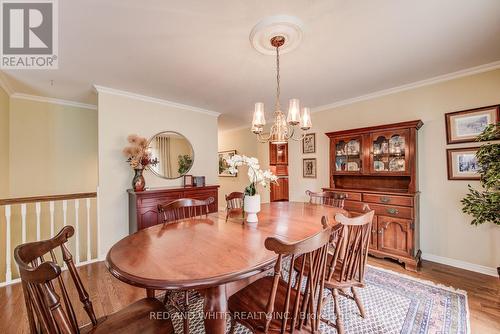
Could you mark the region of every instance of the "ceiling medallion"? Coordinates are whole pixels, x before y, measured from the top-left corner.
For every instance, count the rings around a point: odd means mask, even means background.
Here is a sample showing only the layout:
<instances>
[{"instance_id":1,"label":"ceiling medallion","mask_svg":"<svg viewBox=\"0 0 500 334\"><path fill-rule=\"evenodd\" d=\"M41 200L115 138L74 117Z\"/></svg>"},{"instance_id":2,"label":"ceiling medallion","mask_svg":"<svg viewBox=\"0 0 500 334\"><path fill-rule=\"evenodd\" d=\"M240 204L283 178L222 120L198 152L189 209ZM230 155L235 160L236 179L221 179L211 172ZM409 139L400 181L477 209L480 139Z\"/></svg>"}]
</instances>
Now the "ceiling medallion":
<instances>
[{"instance_id":1,"label":"ceiling medallion","mask_svg":"<svg viewBox=\"0 0 500 334\"><path fill-rule=\"evenodd\" d=\"M250 39L257 51L265 54L269 54L266 50L271 49L276 56L276 97L274 117L274 122L268 135L263 135L264 126L266 124L264 112L264 104L260 102L256 103L252 123L252 132L257 135L259 142L270 142L274 144L286 143L290 140L301 141L304 137L305 133L299 136L295 136L295 132L299 127L302 131L306 131L312 127L310 112L309 108L304 108L300 111L300 103L298 99L291 99L289 102L289 108L287 118L281 110L280 101L280 51L286 49L289 51L297 46L302 36L300 26L296 24L299 19L289 20L288 25L284 23L284 16L274 17L274 22L269 18L262 21L253 28ZM267 46L263 46L261 39L262 36L267 36ZM291 36L292 40L288 40L286 36ZM283 30L283 34L278 32Z\"/></svg>"}]
</instances>

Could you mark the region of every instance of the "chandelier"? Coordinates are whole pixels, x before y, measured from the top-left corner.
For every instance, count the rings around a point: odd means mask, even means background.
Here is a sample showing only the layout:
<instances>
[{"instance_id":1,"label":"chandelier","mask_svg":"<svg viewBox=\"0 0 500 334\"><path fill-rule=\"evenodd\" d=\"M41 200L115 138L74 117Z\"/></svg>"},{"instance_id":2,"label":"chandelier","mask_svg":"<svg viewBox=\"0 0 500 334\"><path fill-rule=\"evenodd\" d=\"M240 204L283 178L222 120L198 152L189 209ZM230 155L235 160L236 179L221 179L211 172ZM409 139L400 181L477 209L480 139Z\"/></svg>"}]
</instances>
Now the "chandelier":
<instances>
[{"instance_id":1,"label":"chandelier","mask_svg":"<svg viewBox=\"0 0 500 334\"><path fill-rule=\"evenodd\" d=\"M277 82L276 91L276 97L274 117L274 123L271 127L270 132L267 136L263 134L264 127L266 123L264 112L264 104L260 102L256 103L253 118L251 131L258 136L257 137L260 142L270 142L274 144L281 144L286 143L290 140L301 141L306 134L296 135L296 130L308 131L312 125L309 108L304 108L300 111L300 104L299 99L290 99L289 104L288 114L286 118L280 106L280 79L279 48L285 44L285 37L281 36L273 36L270 41L271 45L276 49L276 78Z\"/></svg>"}]
</instances>

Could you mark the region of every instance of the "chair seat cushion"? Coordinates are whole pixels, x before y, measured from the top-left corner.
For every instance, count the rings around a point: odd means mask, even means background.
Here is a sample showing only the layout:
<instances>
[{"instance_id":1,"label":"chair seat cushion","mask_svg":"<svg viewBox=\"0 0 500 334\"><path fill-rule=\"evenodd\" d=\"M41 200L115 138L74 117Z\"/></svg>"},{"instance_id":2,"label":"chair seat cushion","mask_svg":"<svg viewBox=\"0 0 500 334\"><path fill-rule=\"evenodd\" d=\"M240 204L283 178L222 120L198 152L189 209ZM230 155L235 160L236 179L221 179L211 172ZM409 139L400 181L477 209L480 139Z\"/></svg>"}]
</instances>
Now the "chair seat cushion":
<instances>
[{"instance_id":1,"label":"chair seat cushion","mask_svg":"<svg viewBox=\"0 0 500 334\"><path fill-rule=\"evenodd\" d=\"M95 334L102 333L138 333L142 334L157 333L173 334L174 330L172 322L168 319L167 312L163 304L158 300L154 298L146 298L138 301L117 312L104 317L100 318L96 326L88 325L84 327L79 331L82 333L91 333Z\"/></svg>"},{"instance_id":2,"label":"chair seat cushion","mask_svg":"<svg viewBox=\"0 0 500 334\"><path fill-rule=\"evenodd\" d=\"M270 276L266 276L254 282L230 297L228 301L228 306L231 316L235 317L236 321L251 328L255 332L263 332L265 327L266 320L265 313L267 305L273 284L274 277ZM280 279L277 290L274 306L274 312L282 314L284 310L287 288L288 283ZM269 328L269 332L278 331L281 327L281 319L276 319L274 316ZM295 298L297 290L291 289L290 304L288 310L291 319L293 315L293 310ZM288 330L290 328L291 320L289 319L287 325ZM294 333L301 333L302 331L295 330ZM303 331L309 333L311 331Z\"/></svg>"}]
</instances>

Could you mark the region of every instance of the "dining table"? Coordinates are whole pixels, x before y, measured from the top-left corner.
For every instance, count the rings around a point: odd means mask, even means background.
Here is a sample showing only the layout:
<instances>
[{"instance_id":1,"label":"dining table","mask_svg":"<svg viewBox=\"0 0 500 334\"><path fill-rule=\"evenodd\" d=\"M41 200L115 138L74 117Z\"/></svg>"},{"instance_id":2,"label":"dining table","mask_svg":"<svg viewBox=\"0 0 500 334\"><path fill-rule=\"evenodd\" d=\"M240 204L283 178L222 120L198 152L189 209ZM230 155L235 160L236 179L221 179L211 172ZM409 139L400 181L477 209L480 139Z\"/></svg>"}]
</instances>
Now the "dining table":
<instances>
[{"instance_id":1,"label":"dining table","mask_svg":"<svg viewBox=\"0 0 500 334\"><path fill-rule=\"evenodd\" d=\"M323 229L321 218L326 215L330 224L335 224L335 214L349 215L344 209L315 204L299 202L273 202L262 204L257 223L247 223L240 217L230 217L226 222L226 215L222 212L211 213L204 217L157 225L136 232L122 239L112 246L107 255L105 263L112 275L125 283L146 289L148 296L153 297L156 290L197 290L204 298L204 321L206 333L224 334L226 329L227 300L230 295L251 282L257 277L270 270L277 259L277 254L266 249L264 245L265 238L276 237L289 242L296 242L312 236Z\"/></svg>"}]
</instances>

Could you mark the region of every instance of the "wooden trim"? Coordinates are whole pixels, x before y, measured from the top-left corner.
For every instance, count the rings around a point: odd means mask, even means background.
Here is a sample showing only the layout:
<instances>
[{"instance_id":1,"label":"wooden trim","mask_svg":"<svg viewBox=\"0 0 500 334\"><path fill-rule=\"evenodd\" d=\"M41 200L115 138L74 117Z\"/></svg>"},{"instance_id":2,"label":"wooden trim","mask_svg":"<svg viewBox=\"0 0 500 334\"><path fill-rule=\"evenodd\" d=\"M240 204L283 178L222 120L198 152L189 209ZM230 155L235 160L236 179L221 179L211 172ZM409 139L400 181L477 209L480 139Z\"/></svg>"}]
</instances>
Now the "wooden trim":
<instances>
[{"instance_id":1,"label":"wooden trim","mask_svg":"<svg viewBox=\"0 0 500 334\"><path fill-rule=\"evenodd\" d=\"M350 135L361 134L365 132L384 130L384 131L388 130L392 130L400 128L414 128L419 129L423 126L423 122L420 120L416 120L412 121L409 121L390 124L359 128L332 132L324 133L329 137L335 137L343 135Z\"/></svg>"},{"instance_id":2,"label":"wooden trim","mask_svg":"<svg viewBox=\"0 0 500 334\"><path fill-rule=\"evenodd\" d=\"M0 205L7 205L27 203L41 202L54 201L66 200L86 198L97 198L97 192L90 192L88 193L78 193L59 195L50 195L30 197L12 198L4 199L0 199Z\"/></svg>"},{"instance_id":3,"label":"wooden trim","mask_svg":"<svg viewBox=\"0 0 500 334\"><path fill-rule=\"evenodd\" d=\"M478 112L485 110L489 110L496 107L496 120L492 121L493 124L500 122L500 105L491 105L489 106L464 110L447 113L445 115L445 123L447 143L448 145L453 144L473 142L477 142L475 138L465 139L451 140L451 117L457 115L462 114L466 114Z\"/></svg>"}]
</instances>

